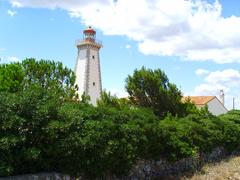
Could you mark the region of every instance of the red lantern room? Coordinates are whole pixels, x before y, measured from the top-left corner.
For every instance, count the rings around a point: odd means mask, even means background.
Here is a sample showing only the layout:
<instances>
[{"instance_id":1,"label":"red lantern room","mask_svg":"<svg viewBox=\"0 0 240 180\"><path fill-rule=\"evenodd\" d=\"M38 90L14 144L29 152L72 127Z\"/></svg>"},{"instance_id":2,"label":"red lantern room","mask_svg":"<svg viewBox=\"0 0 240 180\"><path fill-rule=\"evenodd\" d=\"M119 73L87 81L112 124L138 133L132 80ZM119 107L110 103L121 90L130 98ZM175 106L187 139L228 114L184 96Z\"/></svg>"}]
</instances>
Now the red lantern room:
<instances>
[{"instance_id":1,"label":"red lantern room","mask_svg":"<svg viewBox=\"0 0 240 180\"><path fill-rule=\"evenodd\" d=\"M83 31L84 35L84 40L86 41L95 42L96 31L90 26L88 28Z\"/></svg>"}]
</instances>

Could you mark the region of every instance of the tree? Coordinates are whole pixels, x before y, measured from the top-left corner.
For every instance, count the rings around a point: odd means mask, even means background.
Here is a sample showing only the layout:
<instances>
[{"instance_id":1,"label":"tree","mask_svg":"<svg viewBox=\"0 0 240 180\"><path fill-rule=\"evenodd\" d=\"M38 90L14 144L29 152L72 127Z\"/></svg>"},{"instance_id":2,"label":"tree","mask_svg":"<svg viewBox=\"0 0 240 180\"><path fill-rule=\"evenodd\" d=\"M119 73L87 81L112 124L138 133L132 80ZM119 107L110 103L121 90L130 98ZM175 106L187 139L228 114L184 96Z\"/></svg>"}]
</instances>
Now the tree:
<instances>
[{"instance_id":1,"label":"tree","mask_svg":"<svg viewBox=\"0 0 240 180\"><path fill-rule=\"evenodd\" d=\"M37 61L34 59L27 59L19 63L13 63L0 65L0 148L0 176L22 173L34 172L40 169L46 170L53 169L47 158L50 152L55 150L50 150L49 144L51 140L46 131L49 123L54 120L58 120L58 110L65 102L72 102L75 92L74 86L75 76L72 70L65 67L61 63L43 60Z\"/></svg>"},{"instance_id":2,"label":"tree","mask_svg":"<svg viewBox=\"0 0 240 180\"><path fill-rule=\"evenodd\" d=\"M20 63L16 63L6 64L0 65L0 91L5 91L13 93L15 92L19 92L24 90L28 90L31 86L39 86L50 91L57 93L62 97L67 97L71 98L74 97L75 91L74 82L75 84L75 77L74 72L66 67L63 67L63 64L61 62L57 62L45 60L36 61L34 58L27 58Z\"/></svg>"},{"instance_id":3,"label":"tree","mask_svg":"<svg viewBox=\"0 0 240 180\"><path fill-rule=\"evenodd\" d=\"M185 108L181 101L182 97L181 91L177 88L175 84L170 83L168 78L164 72L159 69L155 70L147 69L143 67L139 70L135 70L132 76L129 75L126 80L126 85L125 87L130 96L130 100L137 105L143 107L147 107L152 108L157 115L162 117L168 113L172 113L174 115L178 114L182 114Z\"/></svg>"},{"instance_id":4,"label":"tree","mask_svg":"<svg viewBox=\"0 0 240 180\"><path fill-rule=\"evenodd\" d=\"M20 63L15 63L11 64L4 64L0 65L0 91L15 92L22 90L21 84L24 78L24 73L23 68L22 68Z\"/></svg>"}]
</instances>

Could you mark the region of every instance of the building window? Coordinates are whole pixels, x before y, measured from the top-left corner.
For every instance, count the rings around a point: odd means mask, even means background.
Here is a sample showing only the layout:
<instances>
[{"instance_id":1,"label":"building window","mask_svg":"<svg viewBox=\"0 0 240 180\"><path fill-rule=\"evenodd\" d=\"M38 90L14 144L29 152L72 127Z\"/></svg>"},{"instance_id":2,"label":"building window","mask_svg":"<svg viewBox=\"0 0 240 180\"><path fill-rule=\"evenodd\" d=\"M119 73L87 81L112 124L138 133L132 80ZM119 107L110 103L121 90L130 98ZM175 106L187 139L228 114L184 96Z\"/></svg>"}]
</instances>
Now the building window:
<instances>
[{"instance_id":1,"label":"building window","mask_svg":"<svg viewBox=\"0 0 240 180\"><path fill-rule=\"evenodd\" d=\"M95 82L93 82L93 86L95 86Z\"/></svg>"},{"instance_id":2,"label":"building window","mask_svg":"<svg viewBox=\"0 0 240 180\"><path fill-rule=\"evenodd\" d=\"M95 59L95 56L93 54L92 59Z\"/></svg>"}]
</instances>

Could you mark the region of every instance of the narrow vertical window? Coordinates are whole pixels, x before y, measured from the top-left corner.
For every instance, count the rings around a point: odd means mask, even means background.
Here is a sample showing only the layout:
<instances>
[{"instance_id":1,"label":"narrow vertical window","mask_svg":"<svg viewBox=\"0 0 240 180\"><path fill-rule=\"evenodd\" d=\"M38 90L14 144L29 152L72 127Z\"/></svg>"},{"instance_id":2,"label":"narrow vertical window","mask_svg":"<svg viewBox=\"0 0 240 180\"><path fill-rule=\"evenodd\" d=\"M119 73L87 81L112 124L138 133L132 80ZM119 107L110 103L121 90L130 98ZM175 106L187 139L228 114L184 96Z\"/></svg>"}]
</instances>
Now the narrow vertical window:
<instances>
[{"instance_id":1,"label":"narrow vertical window","mask_svg":"<svg viewBox=\"0 0 240 180\"><path fill-rule=\"evenodd\" d=\"M92 59L95 59L95 56L93 54Z\"/></svg>"},{"instance_id":2,"label":"narrow vertical window","mask_svg":"<svg viewBox=\"0 0 240 180\"><path fill-rule=\"evenodd\" d=\"M93 86L95 86L95 82L93 82Z\"/></svg>"}]
</instances>

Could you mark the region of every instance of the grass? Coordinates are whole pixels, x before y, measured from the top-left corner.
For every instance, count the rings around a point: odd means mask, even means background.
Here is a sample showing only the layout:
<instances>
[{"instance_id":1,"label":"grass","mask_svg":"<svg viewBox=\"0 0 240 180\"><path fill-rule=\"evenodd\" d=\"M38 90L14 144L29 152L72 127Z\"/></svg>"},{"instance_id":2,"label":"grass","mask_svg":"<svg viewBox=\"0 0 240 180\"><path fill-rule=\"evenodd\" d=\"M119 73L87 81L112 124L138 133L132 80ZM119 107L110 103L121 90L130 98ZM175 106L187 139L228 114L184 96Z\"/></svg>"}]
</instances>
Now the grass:
<instances>
[{"instance_id":1,"label":"grass","mask_svg":"<svg viewBox=\"0 0 240 180\"><path fill-rule=\"evenodd\" d=\"M200 172L194 174L192 177L188 178L185 177L180 179L187 180L240 180L240 155L232 157L231 157L220 162L212 164L207 164L204 166Z\"/></svg>"}]
</instances>

